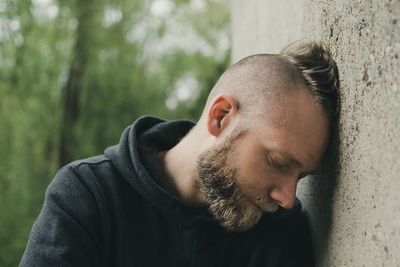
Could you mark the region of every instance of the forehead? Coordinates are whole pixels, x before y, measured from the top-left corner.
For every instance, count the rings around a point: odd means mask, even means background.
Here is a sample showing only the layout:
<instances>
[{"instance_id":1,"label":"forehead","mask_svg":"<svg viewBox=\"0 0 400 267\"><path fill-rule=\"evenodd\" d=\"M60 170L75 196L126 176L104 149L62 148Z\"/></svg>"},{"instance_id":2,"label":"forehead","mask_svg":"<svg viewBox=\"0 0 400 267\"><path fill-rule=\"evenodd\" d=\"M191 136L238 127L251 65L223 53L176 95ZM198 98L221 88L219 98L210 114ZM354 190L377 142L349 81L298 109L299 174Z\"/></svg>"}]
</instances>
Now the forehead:
<instances>
[{"instance_id":1,"label":"forehead","mask_svg":"<svg viewBox=\"0 0 400 267\"><path fill-rule=\"evenodd\" d=\"M321 108L315 105L311 96L306 89L293 90L285 95L278 98L269 107L261 120L263 120L256 123L257 135L261 142L268 150L283 154L290 154L303 163L309 165L314 165L318 163L326 148L329 136L328 128L328 121Z\"/></svg>"}]
</instances>

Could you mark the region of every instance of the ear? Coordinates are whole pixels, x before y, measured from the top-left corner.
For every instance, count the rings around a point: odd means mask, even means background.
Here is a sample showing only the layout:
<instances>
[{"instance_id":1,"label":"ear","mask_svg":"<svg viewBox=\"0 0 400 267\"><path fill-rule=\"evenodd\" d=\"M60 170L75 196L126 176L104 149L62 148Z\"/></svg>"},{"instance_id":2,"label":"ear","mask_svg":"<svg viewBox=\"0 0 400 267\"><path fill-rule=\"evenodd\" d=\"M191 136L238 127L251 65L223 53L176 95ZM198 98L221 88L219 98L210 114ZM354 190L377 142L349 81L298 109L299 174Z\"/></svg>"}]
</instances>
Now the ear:
<instances>
[{"instance_id":1,"label":"ear","mask_svg":"<svg viewBox=\"0 0 400 267\"><path fill-rule=\"evenodd\" d=\"M228 95L221 95L216 97L212 103L210 108L208 112L207 123L208 130L211 135L215 136L219 136L223 130L227 127L232 120L234 116L237 112L237 103L236 99L232 96Z\"/></svg>"}]
</instances>

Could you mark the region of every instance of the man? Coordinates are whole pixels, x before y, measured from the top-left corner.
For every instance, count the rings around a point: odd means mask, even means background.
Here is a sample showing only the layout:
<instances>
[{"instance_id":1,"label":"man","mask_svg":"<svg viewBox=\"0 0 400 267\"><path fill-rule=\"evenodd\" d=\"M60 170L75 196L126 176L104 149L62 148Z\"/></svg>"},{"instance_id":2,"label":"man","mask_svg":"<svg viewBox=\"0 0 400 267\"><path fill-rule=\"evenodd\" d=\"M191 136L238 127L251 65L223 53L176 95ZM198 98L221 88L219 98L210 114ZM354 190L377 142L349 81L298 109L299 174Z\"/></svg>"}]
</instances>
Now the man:
<instances>
[{"instance_id":1,"label":"man","mask_svg":"<svg viewBox=\"0 0 400 267\"><path fill-rule=\"evenodd\" d=\"M330 127L336 116L339 83L336 65L329 53L319 44L296 42L277 55L261 54L248 57L231 66L220 78L212 90L198 124L183 120L167 122L150 116L140 118L124 131L119 144L106 150L102 155L74 162L61 169L47 189L44 206L33 228L20 266L272 266L312 266L311 240L300 203L296 198L296 186L299 179L316 170L329 142Z\"/></svg>"}]
</instances>

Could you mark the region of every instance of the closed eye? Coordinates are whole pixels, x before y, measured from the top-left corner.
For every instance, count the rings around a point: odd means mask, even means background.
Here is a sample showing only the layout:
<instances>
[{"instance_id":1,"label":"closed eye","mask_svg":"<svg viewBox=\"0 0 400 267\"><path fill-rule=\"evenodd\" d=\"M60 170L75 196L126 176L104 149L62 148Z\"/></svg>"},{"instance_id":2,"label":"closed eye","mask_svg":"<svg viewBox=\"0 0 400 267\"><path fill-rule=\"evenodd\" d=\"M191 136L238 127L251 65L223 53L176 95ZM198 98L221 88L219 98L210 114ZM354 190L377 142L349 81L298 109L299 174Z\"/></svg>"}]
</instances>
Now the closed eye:
<instances>
[{"instance_id":1,"label":"closed eye","mask_svg":"<svg viewBox=\"0 0 400 267\"><path fill-rule=\"evenodd\" d=\"M267 161L269 164L271 166L277 169L281 170L285 170L289 168L290 166L290 164L281 162L276 159L274 159L268 152L267 154Z\"/></svg>"}]
</instances>

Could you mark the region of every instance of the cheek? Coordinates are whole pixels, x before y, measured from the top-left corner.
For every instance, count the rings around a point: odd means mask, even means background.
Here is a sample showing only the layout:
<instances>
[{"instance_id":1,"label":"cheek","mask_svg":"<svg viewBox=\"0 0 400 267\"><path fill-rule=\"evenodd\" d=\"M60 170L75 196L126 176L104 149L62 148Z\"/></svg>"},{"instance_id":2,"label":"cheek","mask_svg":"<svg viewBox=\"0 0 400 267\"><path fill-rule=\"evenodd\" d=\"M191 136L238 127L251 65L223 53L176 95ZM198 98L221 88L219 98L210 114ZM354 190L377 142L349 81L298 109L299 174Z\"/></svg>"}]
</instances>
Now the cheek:
<instances>
[{"instance_id":1,"label":"cheek","mask_svg":"<svg viewBox=\"0 0 400 267\"><path fill-rule=\"evenodd\" d=\"M244 189L255 194L264 194L272 188L273 184L273 180L275 176L271 167L267 164L263 148L261 144L255 139L248 138L237 144L234 151L234 155L236 155L234 162L234 165L236 169L236 179L240 186Z\"/></svg>"},{"instance_id":2,"label":"cheek","mask_svg":"<svg viewBox=\"0 0 400 267\"><path fill-rule=\"evenodd\" d=\"M261 159L253 153L252 155L248 155L239 162L240 166L238 170L238 178L240 183L243 187L252 192L266 192L272 186L273 176L271 170L267 165L264 159Z\"/></svg>"}]
</instances>

